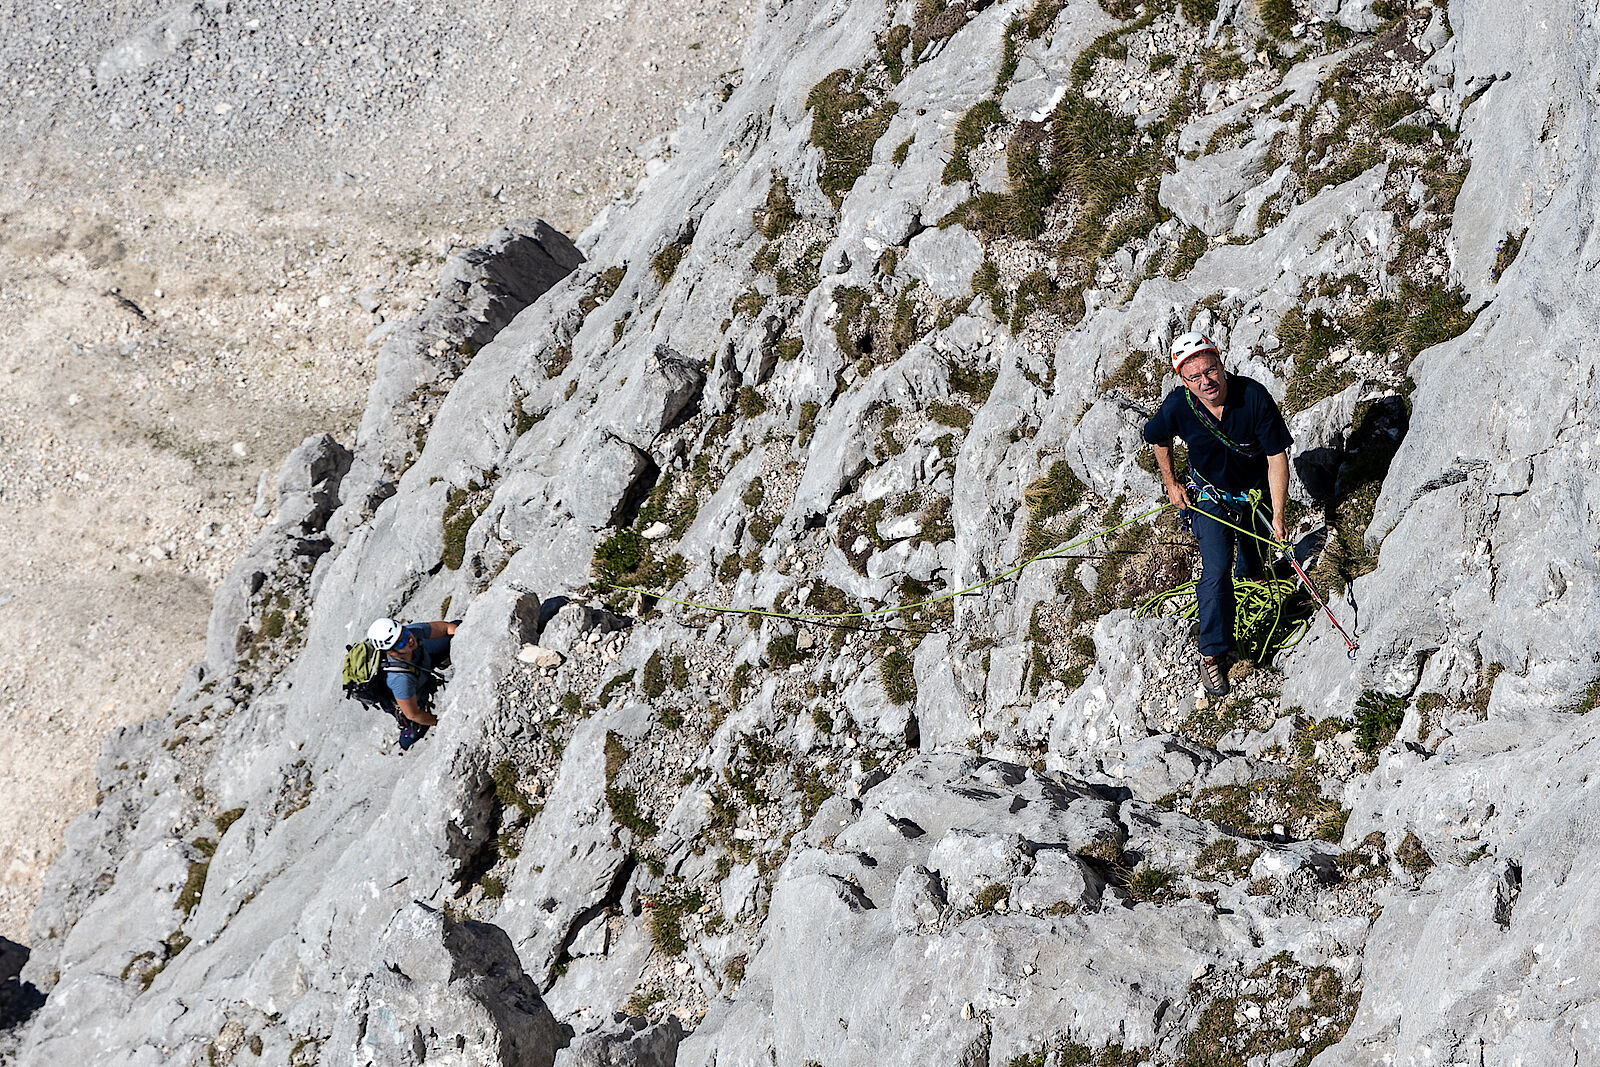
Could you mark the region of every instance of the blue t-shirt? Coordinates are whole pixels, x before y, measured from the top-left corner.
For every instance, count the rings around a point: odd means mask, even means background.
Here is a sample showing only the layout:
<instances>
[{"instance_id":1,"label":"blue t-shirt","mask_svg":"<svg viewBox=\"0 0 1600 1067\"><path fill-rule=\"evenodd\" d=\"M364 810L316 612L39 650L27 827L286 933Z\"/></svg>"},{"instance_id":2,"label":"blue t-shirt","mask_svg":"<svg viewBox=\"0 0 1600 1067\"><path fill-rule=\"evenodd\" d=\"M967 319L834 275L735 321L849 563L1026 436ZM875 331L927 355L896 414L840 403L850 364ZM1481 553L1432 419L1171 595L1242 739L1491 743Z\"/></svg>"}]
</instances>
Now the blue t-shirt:
<instances>
[{"instance_id":1,"label":"blue t-shirt","mask_svg":"<svg viewBox=\"0 0 1600 1067\"><path fill-rule=\"evenodd\" d=\"M1267 456L1284 452L1293 440L1280 411L1267 389L1252 378L1229 373L1223 413L1219 425L1200 401L1181 385L1169 393L1154 416L1146 424L1142 433L1149 444L1170 444L1174 437L1181 437L1187 446L1190 468L1205 482L1226 493L1241 493L1267 487Z\"/></svg>"},{"instance_id":2,"label":"blue t-shirt","mask_svg":"<svg viewBox=\"0 0 1600 1067\"><path fill-rule=\"evenodd\" d=\"M395 699L414 699L419 695L422 679L420 672L410 672L397 669L388 669L391 661L397 665L404 662L397 657L392 661L386 655L384 672L386 683ZM403 630L408 640L419 643L419 651L411 662L424 667L431 667L435 651L443 651L434 647L440 645L448 649L449 638L430 639L431 626L427 623L404 625Z\"/></svg>"}]
</instances>

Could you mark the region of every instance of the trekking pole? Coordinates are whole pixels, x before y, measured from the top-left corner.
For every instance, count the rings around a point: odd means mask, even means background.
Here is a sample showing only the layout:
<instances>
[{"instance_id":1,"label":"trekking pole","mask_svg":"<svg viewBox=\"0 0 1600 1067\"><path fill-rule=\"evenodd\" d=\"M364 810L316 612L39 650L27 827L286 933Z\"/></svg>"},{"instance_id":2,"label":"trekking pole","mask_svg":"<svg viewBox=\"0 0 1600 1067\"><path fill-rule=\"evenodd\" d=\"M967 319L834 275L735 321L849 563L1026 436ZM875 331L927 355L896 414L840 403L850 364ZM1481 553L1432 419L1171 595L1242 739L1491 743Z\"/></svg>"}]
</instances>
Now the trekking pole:
<instances>
[{"instance_id":1,"label":"trekking pole","mask_svg":"<svg viewBox=\"0 0 1600 1067\"><path fill-rule=\"evenodd\" d=\"M1292 546L1286 542L1276 542L1275 538L1267 539L1254 532L1234 527L1267 545L1274 545L1283 558L1288 561L1313 601L1322 609L1329 621L1346 645L1348 658L1353 662L1357 659L1359 644L1353 640L1337 619L1323 598L1317 593L1308 576L1294 556ZM1260 489L1250 491L1247 495L1251 507L1252 525L1261 519L1262 495Z\"/></svg>"},{"instance_id":2,"label":"trekking pole","mask_svg":"<svg viewBox=\"0 0 1600 1067\"><path fill-rule=\"evenodd\" d=\"M1291 547L1285 543L1279 546L1283 557L1289 562L1307 591L1317 605L1321 607L1330 623L1346 644L1348 656L1352 662L1356 661L1359 646L1344 629L1322 597L1318 594L1307 575L1295 558Z\"/></svg>"}]
</instances>

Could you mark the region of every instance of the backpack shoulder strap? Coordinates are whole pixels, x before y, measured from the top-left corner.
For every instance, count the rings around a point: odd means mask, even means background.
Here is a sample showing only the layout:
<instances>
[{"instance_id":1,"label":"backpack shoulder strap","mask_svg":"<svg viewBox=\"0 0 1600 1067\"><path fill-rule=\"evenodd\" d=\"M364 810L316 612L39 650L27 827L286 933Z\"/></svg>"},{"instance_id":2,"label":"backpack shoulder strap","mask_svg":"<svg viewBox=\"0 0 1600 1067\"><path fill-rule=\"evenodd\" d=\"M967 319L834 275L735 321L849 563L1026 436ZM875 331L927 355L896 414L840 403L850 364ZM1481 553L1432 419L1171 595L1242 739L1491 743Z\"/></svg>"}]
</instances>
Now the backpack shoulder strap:
<instances>
[{"instance_id":1,"label":"backpack shoulder strap","mask_svg":"<svg viewBox=\"0 0 1600 1067\"><path fill-rule=\"evenodd\" d=\"M385 652L383 656L383 672L388 673L401 673L413 675L419 675L423 672L421 665L414 662L396 658Z\"/></svg>"}]
</instances>

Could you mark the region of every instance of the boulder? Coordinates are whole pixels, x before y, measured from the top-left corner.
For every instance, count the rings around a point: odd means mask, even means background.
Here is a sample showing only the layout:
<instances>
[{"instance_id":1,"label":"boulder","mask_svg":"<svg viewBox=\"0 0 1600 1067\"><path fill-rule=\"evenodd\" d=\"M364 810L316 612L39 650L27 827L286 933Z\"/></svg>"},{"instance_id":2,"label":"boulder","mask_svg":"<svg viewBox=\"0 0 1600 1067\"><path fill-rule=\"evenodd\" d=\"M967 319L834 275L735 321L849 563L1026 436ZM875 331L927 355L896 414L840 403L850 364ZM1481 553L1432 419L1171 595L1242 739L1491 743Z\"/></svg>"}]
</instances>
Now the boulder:
<instances>
[{"instance_id":1,"label":"boulder","mask_svg":"<svg viewBox=\"0 0 1600 1067\"><path fill-rule=\"evenodd\" d=\"M630 506L638 503L643 491L657 471L656 464L648 453L620 438L597 433L574 459L569 482L562 499L575 521L595 530L613 525Z\"/></svg>"},{"instance_id":2,"label":"boulder","mask_svg":"<svg viewBox=\"0 0 1600 1067\"><path fill-rule=\"evenodd\" d=\"M1270 148L1267 140L1253 140L1240 147L1180 162L1176 171L1163 177L1158 197L1159 202L1189 226L1197 227L1209 237L1216 238L1226 234L1235 226L1246 194L1260 182L1257 173Z\"/></svg>"},{"instance_id":3,"label":"boulder","mask_svg":"<svg viewBox=\"0 0 1600 1067\"><path fill-rule=\"evenodd\" d=\"M491 925L457 922L419 903L395 915L374 953L369 974L352 989L324 1052L350 1062L410 1067L464 1054L480 1061L551 1067L565 1039L535 985L523 971L506 933Z\"/></svg>"},{"instance_id":4,"label":"boulder","mask_svg":"<svg viewBox=\"0 0 1600 1067\"><path fill-rule=\"evenodd\" d=\"M616 1013L608 1025L575 1037L570 1045L558 1053L555 1063L558 1067L671 1067L676 1063L677 1049L686 1031L675 1015L653 1022L643 1017Z\"/></svg>"}]
</instances>

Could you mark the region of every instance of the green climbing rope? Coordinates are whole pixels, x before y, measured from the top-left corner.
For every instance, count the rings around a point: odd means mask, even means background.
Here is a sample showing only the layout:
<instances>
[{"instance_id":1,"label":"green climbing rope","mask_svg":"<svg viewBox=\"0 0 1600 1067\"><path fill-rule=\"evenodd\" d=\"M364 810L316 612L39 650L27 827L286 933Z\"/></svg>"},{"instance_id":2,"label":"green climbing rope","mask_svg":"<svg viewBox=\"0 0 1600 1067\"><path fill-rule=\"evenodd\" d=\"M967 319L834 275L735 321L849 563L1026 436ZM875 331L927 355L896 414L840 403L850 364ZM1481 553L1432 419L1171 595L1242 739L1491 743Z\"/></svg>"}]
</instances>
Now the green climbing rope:
<instances>
[{"instance_id":1,"label":"green climbing rope","mask_svg":"<svg viewBox=\"0 0 1600 1067\"><path fill-rule=\"evenodd\" d=\"M1234 634L1236 648L1258 663L1268 663L1274 655L1297 644L1307 632L1313 612L1312 604L1298 584L1288 579L1247 580L1235 577L1233 581L1235 604ZM1196 581L1192 581L1150 597L1136 609L1136 616L1142 618L1159 616L1168 604L1178 603L1178 608L1167 617L1193 618L1197 615Z\"/></svg>"},{"instance_id":2,"label":"green climbing rope","mask_svg":"<svg viewBox=\"0 0 1600 1067\"><path fill-rule=\"evenodd\" d=\"M712 605L669 597L655 590L597 582L602 587L618 591L635 593L665 603L712 612L769 617L801 622L816 622L821 623L889 616L937 604L971 594L1010 578L1036 562L1056 558L1101 538L1107 537L1137 523L1160 514L1173 506L1169 503L1164 503L1121 523L1035 555L1020 563L981 582L961 590L906 604L867 611L840 613L792 613L756 608L743 608Z\"/></svg>"},{"instance_id":3,"label":"green climbing rope","mask_svg":"<svg viewBox=\"0 0 1600 1067\"><path fill-rule=\"evenodd\" d=\"M1235 647L1257 662L1269 662L1273 655L1297 644L1307 632L1314 610L1310 596L1294 580L1274 578L1258 581L1234 577L1233 584L1235 603L1234 628ZM1192 581L1147 599L1136 611L1137 617L1150 617L1171 601L1191 598L1173 617L1194 618L1198 610L1196 582ZM1275 557L1287 554L1288 546L1253 529L1248 529L1213 511L1203 511L1207 518L1258 542ZM1265 521L1260 490L1253 490L1247 496L1252 522ZM1280 633L1287 616L1288 629Z\"/></svg>"},{"instance_id":4,"label":"green climbing rope","mask_svg":"<svg viewBox=\"0 0 1600 1067\"><path fill-rule=\"evenodd\" d=\"M1307 632L1312 611L1308 594L1289 579L1246 580L1235 578L1235 638L1237 647L1258 662L1268 662L1274 654L1296 645ZM970 595L1012 577L1036 562L1062 557L1076 549L1171 509L1172 503L1164 503L1111 527L1106 528L1033 556L985 580L964 589L905 604L866 611L831 613L784 612L752 607L731 607L673 598L657 590L598 582L601 587L621 592L630 592L664 603L710 612L776 618L802 623L826 624L896 615ZM1196 595L1193 581L1148 598L1136 611L1137 617L1149 617L1169 602ZM1287 546L1208 511L1207 517L1262 543L1276 555L1283 553ZM1193 618L1197 611L1197 600L1192 600L1176 612L1174 617ZM1259 515L1259 493L1250 500Z\"/></svg>"}]
</instances>

